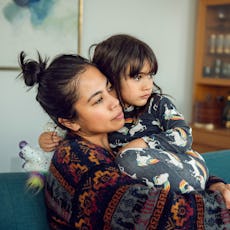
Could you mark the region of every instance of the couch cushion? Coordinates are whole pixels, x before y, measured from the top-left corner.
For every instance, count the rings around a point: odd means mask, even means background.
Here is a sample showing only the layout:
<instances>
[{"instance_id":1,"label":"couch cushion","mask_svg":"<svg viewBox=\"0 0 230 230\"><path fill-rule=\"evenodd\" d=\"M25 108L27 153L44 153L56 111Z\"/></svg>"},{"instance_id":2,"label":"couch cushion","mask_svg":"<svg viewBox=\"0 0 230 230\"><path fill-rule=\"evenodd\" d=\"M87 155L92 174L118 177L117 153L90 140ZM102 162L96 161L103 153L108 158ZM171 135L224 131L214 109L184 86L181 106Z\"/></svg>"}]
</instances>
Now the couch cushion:
<instances>
[{"instance_id":1,"label":"couch cushion","mask_svg":"<svg viewBox=\"0 0 230 230\"><path fill-rule=\"evenodd\" d=\"M222 151L210 152L206 153L202 154L202 155L206 161L208 167L210 172L210 175L213 175L218 176L225 180L226 182L230 183L230 169L229 171L230 165L230 150L220 150Z\"/></svg>"},{"instance_id":2,"label":"couch cushion","mask_svg":"<svg viewBox=\"0 0 230 230\"><path fill-rule=\"evenodd\" d=\"M26 189L26 181L28 177L29 173L0 173L0 229L9 230L47 230L49 229L47 221L45 204L43 191L37 194L34 194L30 191Z\"/></svg>"}]
</instances>

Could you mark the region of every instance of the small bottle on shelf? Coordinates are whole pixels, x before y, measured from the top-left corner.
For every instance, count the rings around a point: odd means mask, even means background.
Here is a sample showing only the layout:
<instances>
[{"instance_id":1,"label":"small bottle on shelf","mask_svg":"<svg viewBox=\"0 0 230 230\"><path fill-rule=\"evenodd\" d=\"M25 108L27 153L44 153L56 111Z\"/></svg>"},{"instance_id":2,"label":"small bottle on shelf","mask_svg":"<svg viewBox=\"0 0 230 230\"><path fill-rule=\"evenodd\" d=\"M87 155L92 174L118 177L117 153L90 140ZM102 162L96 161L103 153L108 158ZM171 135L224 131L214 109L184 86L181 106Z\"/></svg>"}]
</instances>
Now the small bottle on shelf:
<instances>
[{"instance_id":1,"label":"small bottle on shelf","mask_svg":"<svg viewBox=\"0 0 230 230\"><path fill-rule=\"evenodd\" d=\"M230 54L230 34L226 34L225 36L224 45L224 53L226 54Z\"/></svg>"},{"instance_id":2,"label":"small bottle on shelf","mask_svg":"<svg viewBox=\"0 0 230 230\"><path fill-rule=\"evenodd\" d=\"M209 44L210 43L209 47L209 51L212 55L213 54L215 53L216 41L216 35L215 34L211 34L210 36L210 40Z\"/></svg>"},{"instance_id":3,"label":"small bottle on shelf","mask_svg":"<svg viewBox=\"0 0 230 230\"><path fill-rule=\"evenodd\" d=\"M211 75L211 67L209 66L204 66L203 69L203 76L206 77L210 77Z\"/></svg>"},{"instance_id":4,"label":"small bottle on shelf","mask_svg":"<svg viewBox=\"0 0 230 230\"><path fill-rule=\"evenodd\" d=\"M226 104L223 110L223 114L222 119L223 123L226 128L230 128L230 94L227 98Z\"/></svg>"},{"instance_id":5,"label":"small bottle on shelf","mask_svg":"<svg viewBox=\"0 0 230 230\"><path fill-rule=\"evenodd\" d=\"M224 35L223 34L219 34L217 38L216 45L216 53L221 54L223 53L224 49Z\"/></svg>"},{"instance_id":6,"label":"small bottle on shelf","mask_svg":"<svg viewBox=\"0 0 230 230\"><path fill-rule=\"evenodd\" d=\"M215 61L214 66L214 75L215 77L219 77L221 74L221 63L222 65L221 59L217 58Z\"/></svg>"}]
</instances>

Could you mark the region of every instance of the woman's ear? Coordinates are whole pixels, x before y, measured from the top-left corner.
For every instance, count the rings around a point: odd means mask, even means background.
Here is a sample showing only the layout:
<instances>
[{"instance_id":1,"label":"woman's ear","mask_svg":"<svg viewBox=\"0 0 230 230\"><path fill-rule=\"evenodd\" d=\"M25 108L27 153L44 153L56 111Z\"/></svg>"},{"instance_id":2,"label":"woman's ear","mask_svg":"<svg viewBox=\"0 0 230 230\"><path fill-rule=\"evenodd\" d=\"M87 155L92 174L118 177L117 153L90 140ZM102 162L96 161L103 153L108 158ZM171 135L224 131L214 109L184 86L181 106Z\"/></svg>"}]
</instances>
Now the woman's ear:
<instances>
[{"instance_id":1,"label":"woman's ear","mask_svg":"<svg viewBox=\"0 0 230 230\"><path fill-rule=\"evenodd\" d=\"M58 122L69 129L76 132L79 131L80 127L80 126L76 121L72 121L67 119L62 118L58 118Z\"/></svg>"}]
</instances>

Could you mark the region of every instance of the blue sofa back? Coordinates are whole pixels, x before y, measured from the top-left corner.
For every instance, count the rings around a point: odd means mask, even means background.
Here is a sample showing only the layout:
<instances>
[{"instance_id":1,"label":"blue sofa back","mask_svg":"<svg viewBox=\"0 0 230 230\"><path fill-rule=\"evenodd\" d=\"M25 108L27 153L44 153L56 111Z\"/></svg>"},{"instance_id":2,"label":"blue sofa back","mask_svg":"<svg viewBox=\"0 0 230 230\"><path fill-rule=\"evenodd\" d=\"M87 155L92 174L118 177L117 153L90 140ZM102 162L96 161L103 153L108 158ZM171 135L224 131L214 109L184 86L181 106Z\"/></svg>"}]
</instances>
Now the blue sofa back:
<instances>
[{"instance_id":1,"label":"blue sofa back","mask_svg":"<svg viewBox=\"0 0 230 230\"><path fill-rule=\"evenodd\" d=\"M230 150L221 150L223 151L209 152L201 155L204 157L204 158L206 162L209 169L210 175L214 175L224 179L226 182L230 183L230 169L229 171L230 165Z\"/></svg>"}]
</instances>

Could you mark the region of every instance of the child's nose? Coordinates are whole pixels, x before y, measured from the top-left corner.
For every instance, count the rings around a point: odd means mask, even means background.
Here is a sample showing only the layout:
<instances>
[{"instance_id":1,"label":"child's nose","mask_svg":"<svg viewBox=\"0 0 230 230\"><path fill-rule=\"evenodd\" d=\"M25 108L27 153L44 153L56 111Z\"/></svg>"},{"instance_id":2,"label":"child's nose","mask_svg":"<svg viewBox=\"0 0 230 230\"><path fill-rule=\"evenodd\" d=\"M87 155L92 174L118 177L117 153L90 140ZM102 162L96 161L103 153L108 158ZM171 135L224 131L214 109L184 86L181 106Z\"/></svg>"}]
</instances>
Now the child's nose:
<instances>
[{"instance_id":1,"label":"child's nose","mask_svg":"<svg viewBox=\"0 0 230 230\"><path fill-rule=\"evenodd\" d=\"M143 81L143 88L142 86L143 90L149 90L153 88L153 82L151 78L148 77L150 76L146 76Z\"/></svg>"}]
</instances>

